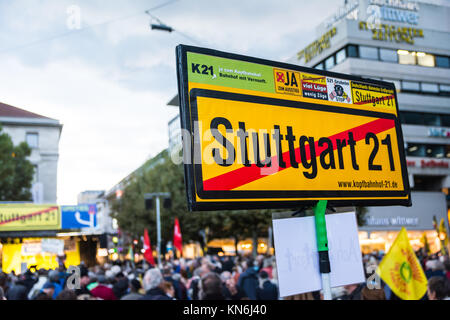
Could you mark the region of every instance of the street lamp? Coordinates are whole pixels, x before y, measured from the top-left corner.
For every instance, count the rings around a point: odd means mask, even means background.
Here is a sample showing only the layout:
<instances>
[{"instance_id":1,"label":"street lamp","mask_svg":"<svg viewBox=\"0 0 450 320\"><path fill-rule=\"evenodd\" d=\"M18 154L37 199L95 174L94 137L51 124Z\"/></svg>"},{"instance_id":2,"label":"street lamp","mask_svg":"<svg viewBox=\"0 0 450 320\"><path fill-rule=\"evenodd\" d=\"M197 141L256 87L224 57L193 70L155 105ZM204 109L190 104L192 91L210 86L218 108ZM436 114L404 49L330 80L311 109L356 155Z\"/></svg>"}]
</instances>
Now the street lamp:
<instances>
[{"instance_id":1,"label":"street lamp","mask_svg":"<svg viewBox=\"0 0 450 320\"><path fill-rule=\"evenodd\" d=\"M162 197L166 199L165 204L168 203L170 207L170 202L167 201L167 199L170 199L170 193L149 193L144 195L146 211L152 209L153 205L153 198L156 198L156 207L157 229L157 248L158 260L158 264L160 268L162 267L161 260L161 250L160 252L161 244L161 233L160 212L160 198ZM167 208L166 204L165 207Z\"/></svg>"}]
</instances>

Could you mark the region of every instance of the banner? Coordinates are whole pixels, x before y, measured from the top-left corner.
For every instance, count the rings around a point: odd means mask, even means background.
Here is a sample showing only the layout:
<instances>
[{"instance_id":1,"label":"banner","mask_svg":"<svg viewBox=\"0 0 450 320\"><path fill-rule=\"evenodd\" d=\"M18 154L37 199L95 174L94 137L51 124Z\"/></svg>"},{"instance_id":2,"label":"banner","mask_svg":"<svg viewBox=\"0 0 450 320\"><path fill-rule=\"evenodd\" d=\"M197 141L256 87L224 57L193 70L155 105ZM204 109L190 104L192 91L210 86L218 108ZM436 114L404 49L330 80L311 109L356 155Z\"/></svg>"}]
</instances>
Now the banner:
<instances>
[{"instance_id":1,"label":"banner","mask_svg":"<svg viewBox=\"0 0 450 320\"><path fill-rule=\"evenodd\" d=\"M0 204L0 231L25 231L48 230L61 230L61 215L59 207L57 206L26 204Z\"/></svg>"}]
</instances>

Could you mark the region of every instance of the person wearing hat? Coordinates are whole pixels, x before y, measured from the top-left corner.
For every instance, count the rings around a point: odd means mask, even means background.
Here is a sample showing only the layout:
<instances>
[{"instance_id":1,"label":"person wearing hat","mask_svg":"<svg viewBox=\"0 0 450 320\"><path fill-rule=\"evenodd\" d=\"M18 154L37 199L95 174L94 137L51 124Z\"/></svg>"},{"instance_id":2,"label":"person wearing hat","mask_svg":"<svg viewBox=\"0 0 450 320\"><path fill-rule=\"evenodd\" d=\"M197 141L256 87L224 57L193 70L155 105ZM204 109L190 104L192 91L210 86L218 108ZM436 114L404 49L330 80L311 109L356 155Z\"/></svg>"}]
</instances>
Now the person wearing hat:
<instances>
[{"instance_id":1,"label":"person wearing hat","mask_svg":"<svg viewBox=\"0 0 450 320\"><path fill-rule=\"evenodd\" d=\"M140 281L136 279L132 279L129 284L129 293L123 296L120 300L139 300L142 296L140 293L139 295L139 291L142 287Z\"/></svg>"}]
</instances>

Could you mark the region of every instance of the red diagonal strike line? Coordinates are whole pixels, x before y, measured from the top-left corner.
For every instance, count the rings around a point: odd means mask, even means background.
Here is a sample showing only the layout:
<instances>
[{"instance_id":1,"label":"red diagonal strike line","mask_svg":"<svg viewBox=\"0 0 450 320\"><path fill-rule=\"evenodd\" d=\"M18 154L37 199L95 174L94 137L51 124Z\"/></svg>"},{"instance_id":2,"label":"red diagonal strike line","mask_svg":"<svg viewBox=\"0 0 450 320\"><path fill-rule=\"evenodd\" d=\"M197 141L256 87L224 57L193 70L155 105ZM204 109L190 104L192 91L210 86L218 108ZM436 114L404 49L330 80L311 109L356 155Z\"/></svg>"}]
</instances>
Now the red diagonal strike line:
<instances>
[{"instance_id":1,"label":"red diagonal strike line","mask_svg":"<svg viewBox=\"0 0 450 320\"><path fill-rule=\"evenodd\" d=\"M381 98L376 98L369 100L364 101L356 102L353 104L360 105L370 103L372 103L375 99L379 100L383 100L394 99L394 95L388 95L390 96L379 97Z\"/></svg>"},{"instance_id":2,"label":"red diagonal strike line","mask_svg":"<svg viewBox=\"0 0 450 320\"><path fill-rule=\"evenodd\" d=\"M58 208L56 207L53 207L49 208L36 212L21 216L3 221L0 222L0 225L2 225L13 222L21 220L23 220L42 214L53 211L54 210Z\"/></svg>"},{"instance_id":3,"label":"red diagonal strike line","mask_svg":"<svg viewBox=\"0 0 450 320\"><path fill-rule=\"evenodd\" d=\"M262 170L254 164L249 167L242 167L229 172L204 181L203 186L203 191L215 191L232 190L249 183L268 176L265 174L261 174ZM333 143L333 150L337 149L336 139L344 140L348 140L348 133L352 131L355 141L359 141L365 138L366 134L369 132L376 134L380 133L395 127L395 121L391 119L378 119L368 123L349 129L328 137ZM286 168L279 167L276 173L283 170L291 167L290 161L289 150L283 153L283 159L286 164ZM328 147L325 145L321 147L318 146L318 141L315 142L316 157L320 156L321 152ZM297 162L301 163L300 148L295 148L295 155ZM279 163L277 156L273 156L271 159L272 166ZM306 154L306 159L310 161L310 148L305 148ZM266 170L270 170L268 167Z\"/></svg>"}]
</instances>

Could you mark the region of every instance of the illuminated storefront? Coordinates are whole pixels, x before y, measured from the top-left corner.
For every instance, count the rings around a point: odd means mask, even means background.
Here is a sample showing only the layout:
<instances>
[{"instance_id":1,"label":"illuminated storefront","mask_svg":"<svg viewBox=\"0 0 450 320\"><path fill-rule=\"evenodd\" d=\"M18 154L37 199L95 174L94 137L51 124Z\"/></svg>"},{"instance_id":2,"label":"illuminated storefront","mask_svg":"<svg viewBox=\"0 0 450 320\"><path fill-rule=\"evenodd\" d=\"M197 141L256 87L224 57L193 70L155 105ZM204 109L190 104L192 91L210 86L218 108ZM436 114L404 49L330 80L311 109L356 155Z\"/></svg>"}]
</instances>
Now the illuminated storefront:
<instances>
[{"instance_id":1,"label":"illuminated storefront","mask_svg":"<svg viewBox=\"0 0 450 320\"><path fill-rule=\"evenodd\" d=\"M423 237L426 236L431 252L435 252L439 251L441 247L438 235L433 224L433 216L439 222L442 218L447 225L447 206L445 194L438 192L412 192L412 201L413 205L410 208L397 206L389 207L370 207L365 215L366 225L359 228L359 239L362 251L368 253L378 250L387 252L395 239L402 226L407 229L409 239L414 250L424 247L424 242Z\"/></svg>"}]
</instances>

